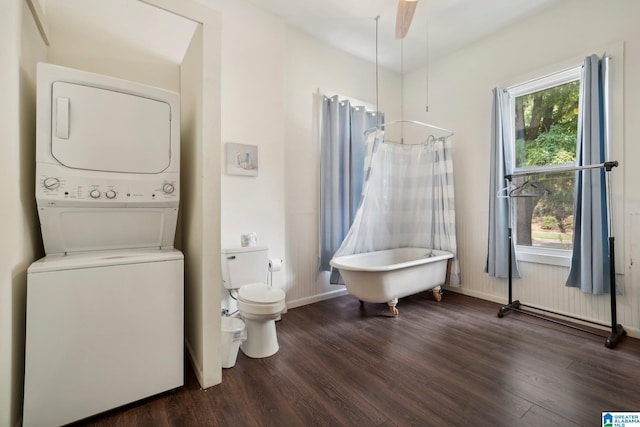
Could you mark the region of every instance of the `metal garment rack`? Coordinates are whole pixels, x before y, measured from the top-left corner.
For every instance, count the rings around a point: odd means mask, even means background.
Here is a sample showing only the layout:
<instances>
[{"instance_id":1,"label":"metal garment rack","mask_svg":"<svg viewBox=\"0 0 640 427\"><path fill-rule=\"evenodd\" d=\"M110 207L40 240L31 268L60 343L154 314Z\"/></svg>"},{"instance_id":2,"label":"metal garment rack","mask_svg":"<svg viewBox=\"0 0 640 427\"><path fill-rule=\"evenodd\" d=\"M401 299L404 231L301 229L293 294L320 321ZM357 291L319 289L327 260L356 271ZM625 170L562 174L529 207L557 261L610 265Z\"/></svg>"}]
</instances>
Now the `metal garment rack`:
<instances>
[{"instance_id":1,"label":"metal garment rack","mask_svg":"<svg viewBox=\"0 0 640 427\"><path fill-rule=\"evenodd\" d=\"M611 212L611 205L610 194L611 187L609 174L613 168L618 166L618 161L611 161L593 165L573 167L561 167L550 169L543 168L536 170L506 175L505 178L509 184L507 188L511 188L513 177L570 171L576 171L588 169L604 168L606 172L607 192L607 208L609 235L610 283L611 325L582 319L565 314L524 304L517 300L513 300L512 282L513 278L513 257L511 192L507 193L509 204L508 208L509 212L508 236L509 250L508 277L508 304L499 309L497 316L501 319L508 311L514 311L594 335L603 336L597 333L572 324L563 322L554 318L520 308L526 307L558 316L592 324L611 328L611 333L606 337L605 344L607 348L613 349L620 340L627 333L621 325L617 323L615 271L615 250Z\"/></svg>"}]
</instances>

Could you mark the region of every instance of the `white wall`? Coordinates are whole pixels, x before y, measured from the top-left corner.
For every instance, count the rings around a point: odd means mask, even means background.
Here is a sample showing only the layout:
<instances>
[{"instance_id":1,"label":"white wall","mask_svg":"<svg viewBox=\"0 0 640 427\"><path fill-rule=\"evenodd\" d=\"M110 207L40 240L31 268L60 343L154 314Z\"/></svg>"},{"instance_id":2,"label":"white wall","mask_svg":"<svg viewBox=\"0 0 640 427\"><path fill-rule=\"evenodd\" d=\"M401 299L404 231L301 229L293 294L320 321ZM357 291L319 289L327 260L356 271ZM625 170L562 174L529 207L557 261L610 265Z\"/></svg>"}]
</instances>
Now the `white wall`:
<instances>
[{"instance_id":1,"label":"white wall","mask_svg":"<svg viewBox=\"0 0 640 427\"><path fill-rule=\"evenodd\" d=\"M259 245L268 245L270 257L284 259L284 269L273 275L274 285L287 291L287 306L292 307L324 298L338 291L343 292L342 287L329 286L325 277L317 275L317 202L319 195L318 174L319 150L313 128L313 96L318 89L336 92L375 104L375 69L373 65L329 46L287 25L279 18L244 1L212 0L198 0L222 13L222 157L226 142L258 145L259 171L257 178L226 175L223 164L221 208L222 247L239 247L241 233L257 232ZM397 74L381 70L381 105L392 117L400 108ZM222 289L223 306L235 310L236 304Z\"/></svg>"},{"instance_id":2,"label":"white wall","mask_svg":"<svg viewBox=\"0 0 640 427\"><path fill-rule=\"evenodd\" d=\"M314 106L314 94L332 92L375 105L376 99L375 64L364 61L324 44L312 37L289 27L286 33L285 91L284 95L285 121L285 162L287 237L288 278L286 286L288 306L295 307L346 292L343 286L329 285L327 274L318 272L318 236L320 186L319 182L320 148L317 136L317 110ZM400 105L399 74L380 67L379 88L380 110L385 112L387 121L399 118Z\"/></svg>"},{"instance_id":3,"label":"white wall","mask_svg":"<svg viewBox=\"0 0 640 427\"><path fill-rule=\"evenodd\" d=\"M221 197L222 219L222 248L241 247L240 234L256 232L259 245L268 246L270 258L285 259L285 190L284 127L285 117L283 104L284 64L286 54L284 47L284 26L279 19L252 6L247 2L233 1L224 6L222 29L222 142L221 151L224 164L226 142L256 145L258 149L259 168L257 177L235 176L226 174L226 167L222 165ZM286 280L285 271L273 275L274 286L282 287ZM223 305L235 311L235 301L231 300L223 288Z\"/></svg>"},{"instance_id":4,"label":"white wall","mask_svg":"<svg viewBox=\"0 0 640 427\"><path fill-rule=\"evenodd\" d=\"M181 167L181 202L180 219L183 224L189 224L183 229L180 249L185 253L185 342L192 365L199 378L204 376L203 358L204 350L203 327L202 320L206 311L203 302L204 295L202 271L203 262L202 257L203 230L202 201L203 184L200 178L202 174L202 115L202 28L198 27L194 34L192 42L184 57L181 67Z\"/></svg>"},{"instance_id":5,"label":"white wall","mask_svg":"<svg viewBox=\"0 0 640 427\"><path fill-rule=\"evenodd\" d=\"M87 13L87 5L78 2L75 16L69 16L66 9L68 0L48 0L46 12L51 44L47 57L47 62L54 64L124 79L179 92L180 88L180 68L178 63L173 63L153 55L142 46L123 43L122 39L87 27L81 19L82 13ZM125 20L126 9L121 9L121 2L114 2L113 7L108 3L102 3L100 11L90 10L90 13L102 13L105 21ZM151 12L155 7L144 5Z\"/></svg>"},{"instance_id":6,"label":"white wall","mask_svg":"<svg viewBox=\"0 0 640 427\"><path fill-rule=\"evenodd\" d=\"M3 1L0 11L0 50L2 54L0 72L0 91L3 95L0 105L0 115L3 119L0 128L0 175L3 182L12 184L6 186L0 210L0 233L3 237L3 244L0 248L0 426L17 425L21 417L23 385L26 290L26 270L33 261L41 256L43 250L39 236L36 216L35 201L33 196L35 167L33 160L35 156L35 64L46 56L46 48L25 1L19 0Z\"/></svg>"},{"instance_id":7,"label":"white wall","mask_svg":"<svg viewBox=\"0 0 640 427\"><path fill-rule=\"evenodd\" d=\"M613 171L617 216L616 241L619 272L625 284L625 296L618 296L618 321L633 335L640 337L640 273L631 265L632 243L640 238L637 219L631 227L632 217L640 211L640 190L634 183L640 179L640 170L633 165L640 155L640 146L635 142L640 131L640 123L635 118L640 108L640 84L637 77L640 73L640 3L634 0L603 2L596 0L565 0L535 16L495 34L432 64L429 69L430 82L429 113L424 113L425 97L424 69L405 76L405 115L451 129L457 134L453 137L458 237L463 285L460 292L491 300L506 302L507 288L505 280L491 278L483 272L486 260L489 184L490 127L492 89L497 86L507 86L581 62L590 53L602 54L604 50L613 55L617 92L614 135L615 154L622 165ZM523 280L514 280L514 298L607 323L609 319L609 296L591 297L564 286L569 269L521 262ZM622 42L624 42L624 65L622 59ZM624 113L618 111L624 104Z\"/></svg>"},{"instance_id":8,"label":"white wall","mask_svg":"<svg viewBox=\"0 0 640 427\"><path fill-rule=\"evenodd\" d=\"M20 42L23 2L18 0L3 3L0 15L0 50L3 64L12 65L0 67L0 90L4 95L0 103L0 113L3 118L3 126L0 126L0 176L3 182L16 182L19 175L17 163L19 149L20 125L18 109L20 101L19 95L20 67ZM15 394L12 375L18 354L14 351L15 334L25 329L14 325L14 268L23 260L15 260L13 247L5 244L0 247L0 426L10 426L16 423L17 402L21 399L21 394ZM0 205L0 225L5 242L12 242L22 240L12 223L19 218L15 204L20 198L19 186L15 186L7 195L7 202Z\"/></svg>"},{"instance_id":9,"label":"white wall","mask_svg":"<svg viewBox=\"0 0 640 427\"><path fill-rule=\"evenodd\" d=\"M220 258L220 95L220 27L219 16L209 11L203 24L198 26L181 67L181 86L182 166L181 173L183 186L181 210L181 221L183 234L182 249L185 254L185 339L192 365L202 387L207 387L221 383L222 373L220 354L220 294L221 282L220 263L208 261ZM203 18L204 13L200 11L189 16Z\"/></svg>"}]
</instances>

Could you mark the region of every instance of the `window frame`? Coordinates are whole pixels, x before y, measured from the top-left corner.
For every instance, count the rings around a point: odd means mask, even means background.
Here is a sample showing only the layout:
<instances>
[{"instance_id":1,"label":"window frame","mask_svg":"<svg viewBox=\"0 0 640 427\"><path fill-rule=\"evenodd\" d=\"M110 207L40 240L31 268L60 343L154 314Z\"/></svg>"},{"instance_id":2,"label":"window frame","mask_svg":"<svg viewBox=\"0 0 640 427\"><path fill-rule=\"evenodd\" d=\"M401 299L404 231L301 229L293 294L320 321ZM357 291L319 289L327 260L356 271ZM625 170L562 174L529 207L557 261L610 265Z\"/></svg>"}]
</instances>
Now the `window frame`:
<instances>
[{"instance_id":1,"label":"window frame","mask_svg":"<svg viewBox=\"0 0 640 427\"><path fill-rule=\"evenodd\" d=\"M560 71L551 73L529 81L511 86L505 89L508 95L509 113L509 122L511 126L508 145L509 153L513 161L514 167L513 171L519 173L527 171L535 171L537 167L515 167L516 138L515 113L515 105L517 97L547 89L567 83L575 81L581 81L582 71L582 65L580 64ZM570 267L572 254L572 249L563 249L518 245L514 245L516 258L519 261L552 265L559 266ZM560 168L566 168L567 164L562 165L556 165ZM553 168L553 165L549 165L544 168ZM578 102L580 106L581 101L579 98Z\"/></svg>"}]
</instances>

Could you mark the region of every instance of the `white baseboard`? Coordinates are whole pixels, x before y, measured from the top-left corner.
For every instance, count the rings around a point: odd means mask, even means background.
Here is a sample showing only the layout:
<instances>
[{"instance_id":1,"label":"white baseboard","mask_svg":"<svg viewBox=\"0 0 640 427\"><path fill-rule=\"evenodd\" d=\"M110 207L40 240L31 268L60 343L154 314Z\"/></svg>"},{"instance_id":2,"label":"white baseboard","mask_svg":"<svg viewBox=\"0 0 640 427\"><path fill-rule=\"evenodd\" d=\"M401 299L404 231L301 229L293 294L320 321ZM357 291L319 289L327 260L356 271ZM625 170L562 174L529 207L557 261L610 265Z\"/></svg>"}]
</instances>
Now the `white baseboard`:
<instances>
[{"instance_id":1,"label":"white baseboard","mask_svg":"<svg viewBox=\"0 0 640 427\"><path fill-rule=\"evenodd\" d=\"M185 345L187 349L187 353L189 361L199 383L201 388L203 388L204 380L204 374L202 368L194 354L193 350L188 340L185 338Z\"/></svg>"},{"instance_id":2,"label":"white baseboard","mask_svg":"<svg viewBox=\"0 0 640 427\"><path fill-rule=\"evenodd\" d=\"M286 302L287 309L295 308L298 307L329 299L349 294L346 288L342 287L342 288L332 291L321 294L315 295L308 297L292 300Z\"/></svg>"},{"instance_id":3,"label":"white baseboard","mask_svg":"<svg viewBox=\"0 0 640 427\"><path fill-rule=\"evenodd\" d=\"M634 338L640 339L640 329L636 328L632 328L624 325L622 325L628 336Z\"/></svg>"},{"instance_id":4,"label":"white baseboard","mask_svg":"<svg viewBox=\"0 0 640 427\"><path fill-rule=\"evenodd\" d=\"M445 290L458 293L469 296L501 304L507 304L509 298L503 297L498 297L494 295L484 293L466 289L459 287L454 288L448 287ZM640 338L640 329L626 326L622 325L628 336L634 338ZM552 314L551 317L555 317ZM591 326L590 324L585 326Z\"/></svg>"},{"instance_id":5,"label":"white baseboard","mask_svg":"<svg viewBox=\"0 0 640 427\"><path fill-rule=\"evenodd\" d=\"M493 302L501 304L507 304L507 297L499 297L492 294L466 289L462 287L444 287L444 290L461 294Z\"/></svg>"}]
</instances>

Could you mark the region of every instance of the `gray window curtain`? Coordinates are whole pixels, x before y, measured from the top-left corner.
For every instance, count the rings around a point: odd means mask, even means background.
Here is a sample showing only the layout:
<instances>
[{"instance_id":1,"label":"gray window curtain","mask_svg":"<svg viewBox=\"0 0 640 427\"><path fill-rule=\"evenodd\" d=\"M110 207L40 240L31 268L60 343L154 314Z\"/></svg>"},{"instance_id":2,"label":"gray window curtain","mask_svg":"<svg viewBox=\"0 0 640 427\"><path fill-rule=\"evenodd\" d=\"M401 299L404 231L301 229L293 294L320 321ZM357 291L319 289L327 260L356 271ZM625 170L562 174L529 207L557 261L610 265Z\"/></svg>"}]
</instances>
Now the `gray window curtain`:
<instances>
[{"instance_id":1,"label":"gray window curtain","mask_svg":"<svg viewBox=\"0 0 640 427\"><path fill-rule=\"evenodd\" d=\"M340 101L337 95L332 97L322 97L320 111L320 142L321 146L320 185L321 198L320 203L320 271L330 271L329 262L347 234L354 218L361 197L364 178L364 164L366 153L366 140L364 134L366 130L376 125L376 115L361 106L354 106L347 100ZM382 124L382 114L379 120Z\"/></svg>"},{"instance_id":2,"label":"gray window curtain","mask_svg":"<svg viewBox=\"0 0 640 427\"><path fill-rule=\"evenodd\" d=\"M508 95L504 88L494 88L493 96L490 171L489 206L489 216L487 262L484 270L491 276L501 278L508 278L509 250L509 238L508 234L509 222L509 203L507 198L498 198L498 192L506 186L505 176L513 172L514 162L514 155L510 141L513 125L510 120ZM513 277L520 277L514 250L513 261Z\"/></svg>"},{"instance_id":3,"label":"gray window curtain","mask_svg":"<svg viewBox=\"0 0 640 427\"><path fill-rule=\"evenodd\" d=\"M604 169L600 168L576 172L576 185L574 215L574 238L570 273L566 285L579 288L585 293L594 294L609 293L611 288L610 277L610 265L608 253L608 221L606 203L606 186ZM583 66L580 93L580 115L578 125L577 160L578 166L603 163L606 159L608 117L607 116L607 103L608 57L600 59L596 54L586 58Z\"/></svg>"}]
</instances>

